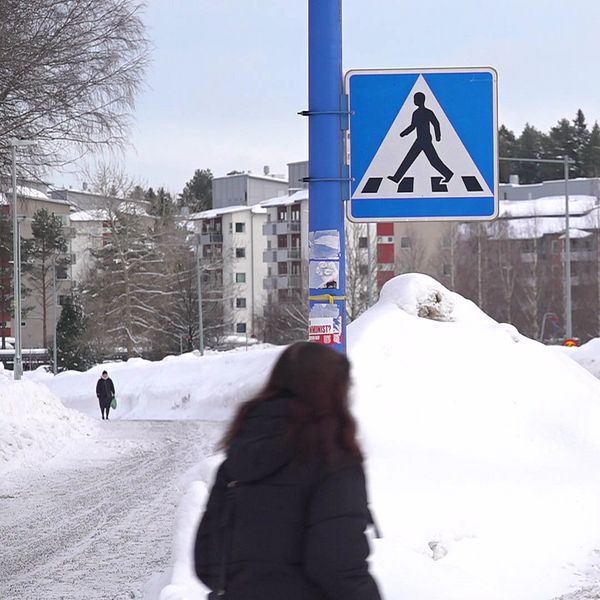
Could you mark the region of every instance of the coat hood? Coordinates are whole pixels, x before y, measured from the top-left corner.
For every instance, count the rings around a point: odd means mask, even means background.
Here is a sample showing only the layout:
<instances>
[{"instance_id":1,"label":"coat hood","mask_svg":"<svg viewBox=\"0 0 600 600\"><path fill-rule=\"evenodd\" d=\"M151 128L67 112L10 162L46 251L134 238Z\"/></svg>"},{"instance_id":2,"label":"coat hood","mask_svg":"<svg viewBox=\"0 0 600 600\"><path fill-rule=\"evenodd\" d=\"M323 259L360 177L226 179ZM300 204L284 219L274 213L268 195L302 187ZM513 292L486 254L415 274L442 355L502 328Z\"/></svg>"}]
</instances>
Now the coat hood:
<instances>
[{"instance_id":1,"label":"coat hood","mask_svg":"<svg viewBox=\"0 0 600 600\"><path fill-rule=\"evenodd\" d=\"M263 479L272 474L291 461L292 453L286 438L287 433L289 409L287 397L261 401L250 413L243 423L240 431L231 444L227 453L227 472L231 479L243 482L251 482Z\"/></svg>"}]
</instances>

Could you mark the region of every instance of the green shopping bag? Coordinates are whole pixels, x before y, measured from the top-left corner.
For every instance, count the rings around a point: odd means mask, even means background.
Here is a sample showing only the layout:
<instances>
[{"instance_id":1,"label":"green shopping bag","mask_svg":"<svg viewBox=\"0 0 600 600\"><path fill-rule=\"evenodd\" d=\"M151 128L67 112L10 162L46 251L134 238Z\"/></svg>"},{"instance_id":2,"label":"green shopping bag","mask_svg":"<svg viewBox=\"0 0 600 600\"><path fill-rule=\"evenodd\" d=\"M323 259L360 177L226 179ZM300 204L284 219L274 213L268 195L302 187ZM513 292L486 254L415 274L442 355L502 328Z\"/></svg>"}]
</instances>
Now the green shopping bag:
<instances>
[{"instance_id":1,"label":"green shopping bag","mask_svg":"<svg viewBox=\"0 0 600 600\"><path fill-rule=\"evenodd\" d=\"M111 403L111 407L112 409L116 409L117 407L117 402L116 397L114 394L112 397Z\"/></svg>"}]
</instances>

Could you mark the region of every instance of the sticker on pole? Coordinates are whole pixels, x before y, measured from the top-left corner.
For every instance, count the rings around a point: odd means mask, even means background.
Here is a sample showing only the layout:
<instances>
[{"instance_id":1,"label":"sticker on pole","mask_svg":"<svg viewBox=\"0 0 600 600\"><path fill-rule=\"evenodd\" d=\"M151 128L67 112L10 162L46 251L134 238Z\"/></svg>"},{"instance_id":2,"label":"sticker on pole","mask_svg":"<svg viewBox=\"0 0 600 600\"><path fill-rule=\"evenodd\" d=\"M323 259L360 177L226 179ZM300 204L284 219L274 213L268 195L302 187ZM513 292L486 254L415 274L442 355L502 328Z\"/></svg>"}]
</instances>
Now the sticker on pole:
<instances>
[{"instance_id":1,"label":"sticker on pole","mask_svg":"<svg viewBox=\"0 0 600 600\"><path fill-rule=\"evenodd\" d=\"M356 221L435 220L488 220L497 217L497 159L496 74L491 68L479 69L450 69L411 71L350 71L345 78L350 107L349 138L351 187L349 217Z\"/></svg>"},{"instance_id":2,"label":"sticker on pole","mask_svg":"<svg viewBox=\"0 0 600 600\"><path fill-rule=\"evenodd\" d=\"M342 318L338 306L334 304L316 303L311 307L309 317L309 341L316 342L328 345L342 343Z\"/></svg>"}]
</instances>

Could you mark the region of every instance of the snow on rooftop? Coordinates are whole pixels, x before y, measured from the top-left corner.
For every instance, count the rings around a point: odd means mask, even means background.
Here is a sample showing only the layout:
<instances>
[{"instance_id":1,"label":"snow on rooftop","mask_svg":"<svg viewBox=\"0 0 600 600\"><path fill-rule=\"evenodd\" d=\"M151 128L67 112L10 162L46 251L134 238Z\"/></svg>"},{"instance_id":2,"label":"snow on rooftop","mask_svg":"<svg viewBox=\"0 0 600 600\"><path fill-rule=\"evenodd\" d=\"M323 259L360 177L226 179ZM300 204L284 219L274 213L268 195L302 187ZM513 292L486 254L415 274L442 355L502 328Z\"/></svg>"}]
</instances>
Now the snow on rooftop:
<instances>
[{"instance_id":1,"label":"snow on rooftop","mask_svg":"<svg viewBox=\"0 0 600 600\"><path fill-rule=\"evenodd\" d=\"M575 229L570 227L569 230L569 235L570 239L578 238L579 239L589 237L593 234L592 233L579 229ZM560 239L562 239L566 238L566 233L563 233L560 237Z\"/></svg>"},{"instance_id":2,"label":"snow on rooftop","mask_svg":"<svg viewBox=\"0 0 600 600\"><path fill-rule=\"evenodd\" d=\"M536 199L526 200L500 200L500 218L542 217L545 216L557 216L564 215L565 211L565 196L549 196ZM584 214L599 205L596 196L579 195L569 196L569 211L571 215Z\"/></svg>"},{"instance_id":3,"label":"snow on rooftop","mask_svg":"<svg viewBox=\"0 0 600 600\"><path fill-rule=\"evenodd\" d=\"M287 184L288 182L284 176L256 174L249 172L243 172L241 173L234 173L232 174L214 178L215 180L219 180L236 177L247 177L255 179L259 179L279 183L283 183Z\"/></svg>"},{"instance_id":4,"label":"snow on rooftop","mask_svg":"<svg viewBox=\"0 0 600 600\"><path fill-rule=\"evenodd\" d=\"M212 209L195 213L189 214L189 220L201 220L217 218L224 215L238 212L249 211L255 214L265 214L266 210L261 207L263 206L256 204L258 205L237 205L220 208Z\"/></svg>"},{"instance_id":5,"label":"snow on rooftop","mask_svg":"<svg viewBox=\"0 0 600 600\"><path fill-rule=\"evenodd\" d=\"M66 203L63 201L57 201L51 198L43 192L33 187L21 186L17 185L17 195L22 197L40 200L51 202L55 202ZM6 194L10 197L12 193L12 188L10 188Z\"/></svg>"},{"instance_id":6,"label":"snow on rooftop","mask_svg":"<svg viewBox=\"0 0 600 600\"><path fill-rule=\"evenodd\" d=\"M486 230L492 239L531 239L540 238L546 235L564 234L566 223L566 219L564 215L564 198L562 198L563 211L555 216L543 216L539 214L531 214L526 207L519 218L511 218L505 214L501 219L485 224ZM570 215L570 230L594 230L600 228L600 208L595 203L595 198L589 197L582 197L587 199L581 201L576 212ZM511 205L517 205L536 201L512 201ZM585 237L581 232L574 236ZM593 199L594 203L589 202Z\"/></svg>"},{"instance_id":7,"label":"snow on rooftop","mask_svg":"<svg viewBox=\"0 0 600 600\"><path fill-rule=\"evenodd\" d=\"M264 201L260 203L262 207L267 208L278 206L287 206L292 205L301 201L308 199L308 189L302 189L289 196L280 196L269 199Z\"/></svg>"},{"instance_id":8,"label":"snow on rooftop","mask_svg":"<svg viewBox=\"0 0 600 600\"><path fill-rule=\"evenodd\" d=\"M108 218L108 211L101 209L93 209L85 211L78 211L70 213L69 217L71 221L76 222L106 221Z\"/></svg>"}]
</instances>

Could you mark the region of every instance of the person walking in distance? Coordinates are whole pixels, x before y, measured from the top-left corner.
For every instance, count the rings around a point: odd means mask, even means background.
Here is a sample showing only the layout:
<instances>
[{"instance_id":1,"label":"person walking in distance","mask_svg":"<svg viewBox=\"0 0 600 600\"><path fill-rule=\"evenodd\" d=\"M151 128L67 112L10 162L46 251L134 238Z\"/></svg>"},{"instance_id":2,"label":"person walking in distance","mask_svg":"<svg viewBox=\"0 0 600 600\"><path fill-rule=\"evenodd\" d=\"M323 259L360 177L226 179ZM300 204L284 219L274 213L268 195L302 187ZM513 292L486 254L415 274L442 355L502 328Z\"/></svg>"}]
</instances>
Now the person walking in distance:
<instances>
[{"instance_id":1,"label":"person walking in distance","mask_svg":"<svg viewBox=\"0 0 600 600\"><path fill-rule=\"evenodd\" d=\"M378 588L368 569L369 545L364 531L372 521L368 507L362 453L356 439L356 424L349 410L350 364L347 358L324 345L308 342L299 342L290 346L280 355L262 392L239 408L222 441L227 456L218 470L195 540L194 557L196 574L211 591L208 597L230 600L381 600Z\"/></svg>"},{"instance_id":2,"label":"person walking in distance","mask_svg":"<svg viewBox=\"0 0 600 600\"><path fill-rule=\"evenodd\" d=\"M98 381L96 387L96 394L99 401L102 416L102 420L110 418L109 417L110 408L112 399L115 394L115 388L112 380L108 377L108 373L105 369L102 373L101 377Z\"/></svg>"},{"instance_id":3,"label":"person walking in distance","mask_svg":"<svg viewBox=\"0 0 600 600\"><path fill-rule=\"evenodd\" d=\"M403 138L416 129L417 138L395 173L387 178L396 183L400 182L421 152L425 154L431 165L444 177L441 183L448 183L454 174L442 161L433 145L431 133L431 126L433 126L436 141L441 142L441 132L439 122L433 111L425 107L425 94L421 92L416 92L413 97L414 103L417 107L412 116L411 124L399 134Z\"/></svg>"}]
</instances>

